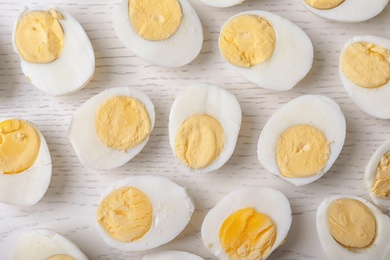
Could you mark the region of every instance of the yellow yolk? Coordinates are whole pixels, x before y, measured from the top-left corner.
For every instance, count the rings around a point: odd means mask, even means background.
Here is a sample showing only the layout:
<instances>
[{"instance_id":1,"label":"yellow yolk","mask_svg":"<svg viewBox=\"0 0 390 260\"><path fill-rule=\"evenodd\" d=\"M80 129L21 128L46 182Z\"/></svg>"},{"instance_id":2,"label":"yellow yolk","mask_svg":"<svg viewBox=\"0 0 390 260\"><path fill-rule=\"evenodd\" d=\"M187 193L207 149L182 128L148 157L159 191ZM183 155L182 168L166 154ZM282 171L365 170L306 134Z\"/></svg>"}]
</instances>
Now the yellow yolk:
<instances>
[{"instance_id":1,"label":"yellow yolk","mask_svg":"<svg viewBox=\"0 0 390 260\"><path fill-rule=\"evenodd\" d=\"M47 258L46 260L76 260L75 258L69 255L61 254L56 254L58 255L54 255Z\"/></svg>"},{"instance_id":2,"label":"yellow yolk","mask_svg":"<svg viewBox=\"0 0 390 260\"><path fill-rule=\"evenodd\" d=\"M104 200L99 204L97 212L97 221L108 234L115 240L123 242L130 242L142 238L151 228L153 217L153 210L152 205L147 196L141 191L135 188L129 187L123 187L125 188L120 188L112 192L104 198Z\"/></svg>"},{"instance_id":3,"label":"yellow yolk","mask_svg":"<svg viewBox=\"0 0 390 260\"><path fill-rule=\"evenodd\" d=\"M143 38L147 40L156 41L164 40L169 38L176 32L180 25L182 18L182 12L180 4L178 0L129 0L129 15L132 26L137 33Z\"/></svg>"},{"instance_id":4,"label":"yellow yolk","mask_svg":"<svg viewBox=\"0 0 390 260\"><path fill-rule=\"evenodd\" d=\"M390 199L390 161L389 163L390 157L390 152L387 152L381 159L381 160L378 165L374 182L371 188L371 192L376 196L380 198L389 199Z\"/></svg>"},{"instance_id":5,"label":"yellow yolk","mask_svg":"<svg viewBox=\"0 0 390 260\"><path fill-rule=\"evenodd\" d=\"M225 25L220 35L219 44L222 55L231 64L241 67L251 67L266 61L272 56L276 45L276 35L273 28L268 21L261 17L254 15L242 15L233 19Z\"/></svg>"},{"instance_id":6,"label":"yellow yolk","mask_svg":"<svg viewBox=\"0 0 390 260\"><path fill-rule=\"evenodd\" d=\"M376 235L376 220L370 209L360 201L352 199L338 199L330 204L327 211L327 223L329 231L335 240L341 245L346 248L352 249L355 248L364 248L370 246Z\"/></svg>"},{"instance_id":7,"label":"yellow yolk","mask_svg":"<svg viewBox=\"0 0 390 260\"><path fill-rule=\"evenodd\" d=\"M55 60L60 56L64 46L64 34L59 19L63 19L60 13L54 10L50 10L49 12L43 11L35 11L29 12L22 16L16 27L15 40L16 45L22 58L28 62L35 63L49 63Z\"/></svg>"},{"instance_id":8,"label":"yellow yolk","mask_svg":"<svg viewBox=\"0 0 390 260\"><path fill-rule=\"evenodd\" d=\"M181 124L178 130L175 141L175 152L180 161L189 167L195 169L201 169L206 167L213 163L218 158L224 147L224 130L218 121L210 115L200 114L191 117Z\"/></svg>"},{"instance_id":9,"label":"yellow yolk","mask_svg":"<svg viewBox=\"0 0 390 260\"><path fill-rule=\"evenodd\" d=\"M306 3L314 8L318 9L325 10L331 9L336 7L343 3L346 0L305 0Z\"/></svg>"},{"instance_id":10,"label":"yellow yolk","mask_svg":"<svg viewBox=\"0 0 390 260\"><path fill-rule=\"evenodd\" d=\"M323 133L314 127L307 125L298 125L290 128L283 132L277 143L276 150L276 158L278 167L280 172L284 177L295 178L300 178L309 177L315 175L324 168L328 160L330 151L329 144Z\"/></svg>"},{"instance_id":11,"label":"yellow yolk","mask_svg":"<svg viewBox=\"0 0 390 260\"><path fill-rule=\"evenodd\" d=\"M246 208L237 211L230 215L223 223L219 231L219 239L223 249L230 259L235 260L245 260L262 259L268 255L277 237L276 227L272 220L266 215L258 212L251 208Z\"/></svg>"},{"instance_id":12,"label":"yellow yolk","mask_svg":"<svg viewBox=\"0 0 390 260\"><path fill-rule=\"evenodd\" d=\"M40 136L35 128L26 122L15 119L7 120L0 123L0 172L7 174L13 174L22 172L32 166L36 160L38 156L40 148Z\"/></svg>"},{"instance_id":13,"label":"yellow yolk","mask_svg":"<svg viewBox=\"0 0 390 260\"><path fill-rule=\"evenodd\" d=\"M376 88L384 85L390 81L390 50L381 47L371 43L361 42L356 42L346 48L341 58L341 67L347 78L359 86L366 88Z\"/></svg>"},{"instance_id":14,"label":"yellow yolk","mask_svg":"<svg viewBox=\"0 0 390 260\"><path fill-rule=\"evenodd\" d=\"M143 142L149 135L151 131L151 124L148 112L143 103L136 99L124 96L117 96L109 99L100 105L96 114L95 123L96 129L99 137L103 143L112 148L119 150L124 150L132 148Z\"/></svg>"}]
</instances>

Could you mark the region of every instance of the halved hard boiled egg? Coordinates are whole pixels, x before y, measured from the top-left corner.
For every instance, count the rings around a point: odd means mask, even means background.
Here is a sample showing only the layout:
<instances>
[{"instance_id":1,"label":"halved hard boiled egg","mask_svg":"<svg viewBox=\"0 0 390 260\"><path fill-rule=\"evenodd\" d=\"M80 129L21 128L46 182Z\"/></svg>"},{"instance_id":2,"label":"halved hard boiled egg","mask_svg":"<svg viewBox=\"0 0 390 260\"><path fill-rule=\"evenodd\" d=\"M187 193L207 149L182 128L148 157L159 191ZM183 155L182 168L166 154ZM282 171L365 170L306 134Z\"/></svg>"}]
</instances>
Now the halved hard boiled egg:
<instances>
[{"instance_id":1,"label":"halved hard boiled egg","mask_svg":"<svg viewBox=\"0 0 390 260\"><path fill-rule=\"evenodd\" d=\"M36 88L50 95L57 96L73 93L84 87L91 79L94 73L95 65L95 61L94 52L90 40L82 27L77 20L64 10L55 6L47 6L49 7L29 8L25 7L16 20L14 27L12 39L15 52L18 53L21 59L21 67L24 74Z\"/></svg>"},{"instance_id":2,"label":"halved hard boiled egg","mask_svg":"<svg viewBox=\"0 0 390 260\"><path fill-rule=\"evenodd\" d=\"M169 242L175 238L186 226L190 220L194 209L193 203L186 190L186 189L164 177L143 175L145 176L133 176L119 181L109 187L102 195L96 214L96 225L98 232L106 243L112 247L127 251L140 251L154 248Z\"/></svg>"},{"instance_id":3,"label":"halved hard boiled egg","mask_svg":"<svg viewBox=\"0 0 390 260\"><path fill-rule=\"evenodd\" d=\"M68 131L68 137L78 157L83 164L89 167L99 170L106 170L116 168L126 163L140 152L147 143L150 134L154 126L155 118L154 105L147 95L137 89L128 87L116 87L104 91L86 101L74 114L70 123Z\"/></svg>"},{"instance_id":4,"label":"halved hard boiled egg","mask_svg":"<svg viewBox=\"0 0 390 260\"><path fill-rule=\"evenodd\" d=\"M202 2L212 7L215 7L222 8L234 6L242 3L245 0L227 0L223 1L217 0L202 0Z\"/></svg>"},{"instance_id":5,"label":"halved hard boiled egg","mask_svg":"<svg viewBox=\"0 0 390 260\"><path fill-rule=\"evenodd\" d=\"M336 21L343 22L359 22L367 20L372 18L381 13L386 6L390 0L378 0L374 1L366 0L302 0L303 5L311 12L323 18Z\"/></svg>"},{"instance_id":6,"label":"halved hard boiled egg","mask_svg":"<svg viewBox=\"0 0 390 260\"><path fill-rule=\"evenodd\" d=\"M310 39L303 30L288 20L274 14L263 11L246 11L238 14L229 19L222 28L219 37L219 48L222 55L232 68L242 76L248 80L266 89L278 91L288 90L294 87L300 80L304 78L311 68L313 60L313 47Z\"/></svg>"},{"instance_id":7,"label":"halved hard boiled egg","mask_svg":"<svg viewBox=\"0 0 390 260\"><path fill-rule=\"evenodd\" d=\"M238 259L242 260L265 259L278 247L284 242L289 231L292 220L290 203L283 193L275 189L267 187L251 187L249 188L242 188L230 193L214 206L206 216L202 224L201 231L202 240L205 247L220 260Z\"/></svg>"},{"instance_id":8,"label":"halved hard boiled egg","mask_svg":"<svg viewBox=\"0 0 390 260\"><path fill-rule=\"evenodd\" d=\"M340 153L344 143L346 132L346 124L344 115L337 103L331 99L327 97L319 95L306 95L297 98L289 102L279 109L269 120L264 127L260 135L257 152L260 163L271 173L297 186L308 184L318 179L328 171L335 161Z\"/></svg>"},{"instance_id":9,"label":"halved hard boiled egg","mask_svg":"<svg viewBox=\"0 0 390 260\"><path fill-rule=\"evenodd\" d=\"M373 205L365 200L359 197L348 195L334 195L325 199L318 208L317 212L316 223L319 239L323 249L329 259L336 260L354 259L359 260L376 259L381 260L390 259L390 247L389 243L390 237L390 218Z\"/></svg>"},{"instance_id":10,"label":"halved hard boiled egg","mask_svg":"<svg viewBox=\"0 0 390 260\"><path fill-rule=\"evenodd\" d=\"M202 173L210 172L219 168L226 163L231 156L235 148L241 124L241 117L242 117L240 105L234 95L223 89L213 85L205 83L201 83L192 85L183 90L177 97L172 105L169 117L169 139L171 148L175 155L186 168L192 171Z\"/></svg>"},{"instance_id":11,"label":"halved hard boiled egg","mask_svg":"<svg viewBox=\"0 0 390 260\"><path fill-rule=\"evenodd\" d=\"M29 206L37 203L43 197L47 190L50 183L52 172L52 166L50 154L48 147L44 138L40 131L29 122L19 119L8 119L0 122L0 202L18 206Z\"/></svg>"},{"instance_id":12,"label":"halved hard boiled egg","mask_svg":"<svg viewBox=\"0 0 390 260\"><path fill-rule=\"evenodd\" d=\"M152 64L167 67L179 67L187 64L196 58L201 49L203 41L203 33L201 24L197 13L187 0L124 0L115 8L113 24L118 37L125 46L138 57Z\"/></svg>"},{"instance_id":13,"label":"halved hard boiled egg","mask_svg":"<svg viewBox=\"0 0 390 260\"><path fill-rule=\"evenodd\" d=\"M194 254L189 253L184 251L171 250L167 250L165 251L161 251L144 255L141 260L170 260L174 259L187 260L202 260L204 259Z\"/></svg>"},{"instance_id":14,"label":"halved hard boiled egg","mask_svg":"<svg viewBox=\"0 0 390 260\"><path fill-rule=\"evenodd\" d=\"M369 35L363 36L355 36L348 40L341 51L339 63L339 74L343 85L346 91L355 104L364 112L375 117L385 119L390 119L390 103L387 98L390 94L390 40Z\"/></svg>"}]
</instances>

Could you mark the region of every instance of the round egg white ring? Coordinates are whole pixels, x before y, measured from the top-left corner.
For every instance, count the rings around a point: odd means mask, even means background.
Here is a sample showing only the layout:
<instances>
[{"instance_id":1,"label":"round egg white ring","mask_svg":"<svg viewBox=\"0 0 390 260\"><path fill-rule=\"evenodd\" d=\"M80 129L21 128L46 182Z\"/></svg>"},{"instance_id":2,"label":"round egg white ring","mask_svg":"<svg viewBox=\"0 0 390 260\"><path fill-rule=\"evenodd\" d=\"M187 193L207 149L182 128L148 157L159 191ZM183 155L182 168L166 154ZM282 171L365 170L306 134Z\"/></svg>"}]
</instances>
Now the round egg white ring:
<instances>
[{"instance_id":1,"label":"round egg white ring","mask_svg":"<svg viewBox=\"0 0 390 260\"><path fill-rule=\"evenodd\" d=\"M224 147L218 158L210 165L202 169L193 169L183 164L188 170L198 173L207 173L218 169L224 165L230 158L234 151L241 125L242 114L240 104L234 95L226 90L211 84L205 83L197 83L189 86L180 93L175 100L172 105L169 117L169 139L171 148L176 156L175 145L176 135L182 123L192 116L199 114L207 114L215 118L221 125L224 131L225 140L224 141Z\"/></svg>"},{"instance_id":2,"label":"round egg white ring","mask_svg":"<svg viewBox=\"0 0 390 260\"><path fill-rule=\"evenodd\" d=\"M21 67L24 74L31 82L35 87L49 95L56 96L71 94L79 90L89 83L93 76L95 67L95 58L92 45L86 33L78 21L74 18L66 11L53 5L53 6L44 7L24 8L17 18L15 23L12 38L12 44L15 52L18 53L21 59ZM33 11L48 11L51 9L58 11L64 18L58 20L60 23L64 32L64 47L59 57L55 60L49 63L43 64L36 64L25 61L18 51L15 40L15 34L18 22L24 14Z\"/></svg>"},{"instance_id":3,"label":"round egg white ring","mask_svg":"<svg viewBox=\"0 0 390 260\"><path fill-rule=\"evenodd\" d=\"M228 20L222 27L221 32L228 23L233 19L239 16L246 15L255 15L265 18L273 28L276 36L276 45L272 56L266 61L249 68L235 66L227 62L231 68L237 72L243 77L265 89L279 91L283 91L291 89L307 75L312 66L314 53L312 42L306 33L299 27L290 21L280 16L264 11L247 11L235 15Z\"/></svg>"},{"instance_id":4,"label":"round egg white ring","mask_svg":"<svg viewBox=\"0 0 390 260\"><path fill-rule=\"evenodd\" d=\"M126 163L138 154L144 147L148 141L149 136L140 144L132 148L125 151L113 149L102 142L98 135L95 125L95 121L97 110L103 102L112 97L119 96L125 96L134 98L142 102L148 112L151 125L150 131L154 130L155 116L154 105L148 96L141 91L130 87L116 87L114 88L108 89L96 95L88 100L80 106L73 116L68 129L68 137L78 157L83 164L91 168L98 170L110 170L121 166Z\"/></svg>"},{"instance_id":5,"label":"round egg white ring","mask_svg":"<svg viewBox=\"0 0 390 260\"><path fill-rule=\"evenodd\" d=\"M50 184L52 173L52 165L49 148L48 147L44 137L40 131L30 122L21 119L17 119L26 122L34 128L39 135L40 141L40 148L35 162L27 169L22 172L15 174L8 174L0 173L0 202L17 206L30 206L39 202L46 192ZM1 122L12 119L10 118L1 120Z\"/></svg>"},{"instance_id":6,"label":"round egg white ring","mask_svg":"<svg viewBox=\"0 0 390 260\"><path fill-rule=\"evenodd\" d=\"M259 160L263 167L271 173L297 186L305 185L309 183L313 182L323 176L330 168L333 165L341 151L344 144L346 133L346 123L344 115L338 104L330 98L322 95L304 95L292 100L280 108L269 120L264 127L259 138L257 151ZM330 146L330 153L329 158L324 168L317 174L313 176L305 178L288 178L283 176L279 170L276 159L276 146L279 138L282 133L294 125L309 125L314 127L321 131L325 136Z\"/></svg>"},{"instance_id":7,"label":"round egg white ring","mask_svg":"<svg viewBox=\"0 0 390 260\"><path fill-rule=\"evenodd\" d=\"M388 140L378 148L373 154L367 164L365 170L365 178L364 178L367 189L372 200L375 204L381 207L384 207L388 209L390 208L390 199L386 199L380 198L372 194L371 189L372 186L375 180L377 167L381 160L381 159L385 154L386 153L390 151L390 140Z\"/></svg>"},{"instance_id":8,"label":"round egg white ring","mask_svg":"<svg viewBox=\"0 0 390 260\"><path fill-rule=\"evenodd\" d=\"M346 77L342 70L341 63L341 58L343 54L347 47L356 42L364 42L373 43L389 50L390 50L390 40L385 39L377 36L366 35L364 36L357 36L353 37L347 41L342 50L340 54L339 65L339 75L343 85L346 91L355 104L363 111L368 114L375 117L383 119L390 119L390 103L388 98L390 95L390 81L384 85L380 87L372 89L364 88L357 85Z\"/></svg>"},{"instance_id":9,"label":"round egg white ring","mask_svg":"<svg viewBox=\"0 0 390 260\"><path fill-rule=\"evenodd\" d=\"M161 251L148 254L143 256L141 260L170 260L174 259L187 260L204 260L204 259L194 254L189 253L184 251L170 250L164 250L166 251Z\"/></svg>"},{"instance_id":10,"label":"round egg white ring","mask_svg":"<svg viewBox=\"0 0 390 260\"><path fill-rule=\"evenodd\" d=\"M340 260L350 259L359 260L376 259L381 260L390 259L390 246L388 242L390 239L390 235L389 231L390 227L390 218L384 214L376 207L364 199L356 196L348 195L334 195L325 199L318 207L316 217L316 224L318 236L323 249L329 259ZM370 248L358 249L354 251L349 251L338 243L332 236L328 228L327 221L327 209L333 201L344 198L358 200L370 209L375 217L376 221L376 236ZM382 243L378 244L380 240Z\"/></svg>"},{"instance_id":11,"label":"round egg white ring","mask_svg":"<svg viewBox=\"0 0 390 260\"><path fill-rule=\"evenodd\" d=\"M128 9L128 0L123 0L114 11L113 24L118 37L125 46L138 57L152 64L165 67L178 67L186 65L195 59L198 55L202 47L203 39L203 32L201 23L195 10L187 0L178 0L180 4L183 15L179 28L170 38L160 41L152 41L142 38L133 28L130 21Z\"/></svg>"},{"instance_id":12,"label":"round egg white ring","mask_svg":"<svg viewBox=\"0 0 390 260\"><path fill-rule=\"evenodd\" d=\"M221 260L228 260L230 259L221 246L219 238L219 231L224 221L232 214L239 210L250 207L255 209L257 212L265 214L275 223L277 236L273 246L268 253L269 256L285 239L289 231L292 220L292 216L290 204L286 196L281 192L273 188L262 186L258 187L249 187L241 188L230 193L223 197L208 213L204 219L201 229L201 235L203 243L207 249L215 255Z\"/></svg>"},{"instance_id":13,"label":"round egg white ring","mask_svg":"<svg viewBox=\"0 0 390 260\"><path fill-rule=\"evenodd\" d=\"M209 6L213 7L222 8L231 7L240 4L246 0L227 0L223 1L217 0L201 0L201 1Z\"/></svg>"},{"instance_id":14,"label":"round egg white ring","mask_svg":"<svg viewBox=\"0 0 390 260\"><path fill-rule=\"evenodd\" d=\"M383 11L387 4L388 4L389 0L378 0L374 1L370 0L346 0L338 6L334 8L326 10L322 10L314 8L306 3L305 0L300 0L303 4L309 11L318 16L327 19L340 22L359 22L368 20L376 16ZM358 12L358 17L356 16Z\"/></svg>"},{"instance_id":15,"label":"round egg white ring","mask_svg":"<svg viewBox=\"0 0 390 260\"><path fill-rule=\"evenodd\" d=\"M185 188L180 186L167 178L159 176L151 176L141 175L126 178L118 181L106 189L101 195L100 204L104 198L114 190L124 187L130 187L135 188L141 191L147 196L153 207L153 221L150 230L143 236L137 240L132 242L121 242L111 238L96 220L96 225L98 232L106 243L112 247L121 250L135 252L154 248L169 242L181 233L190 220L194 210L193 202Z\"/></svg>"}]
</instances>

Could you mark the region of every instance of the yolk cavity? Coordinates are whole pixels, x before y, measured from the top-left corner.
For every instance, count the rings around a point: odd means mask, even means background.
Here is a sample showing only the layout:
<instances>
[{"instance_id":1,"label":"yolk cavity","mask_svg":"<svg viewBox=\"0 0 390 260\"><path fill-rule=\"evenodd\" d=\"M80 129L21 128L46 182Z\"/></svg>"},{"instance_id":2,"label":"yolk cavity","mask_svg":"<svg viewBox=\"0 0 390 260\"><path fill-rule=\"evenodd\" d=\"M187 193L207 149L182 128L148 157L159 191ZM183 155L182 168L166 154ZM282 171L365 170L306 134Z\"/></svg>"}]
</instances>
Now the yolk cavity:
<instances>
[{"instance_id":1,"label":"yolk cavity","mask_svg":"<svg viewBox=\"0 0 390 260\"><path fill-rule=\"evenodd\" d=\"M64 34L59 19L63 19L60 13L54 10L50 10L49 12L41 11L35 11L29 12L22 16L17 25L15 36L15 42L22 58L28 62L35 63L49 63L57 59L60 55L64 47Z\"/></svg>"},{"instance_id":2,"label":"yolk cavity","mask_svg":"<svg viewBox=\"0 0 390 260\"><path fill-rule=\"evenodd\" d=\"M309 177L315 175L324 168L328 160L330 151L329 144L321 131L314 127L307 125L298 125L290 128L283 132L277 143L276 150L276 158L278 167L280 172L284 177L295 178L300 178Z\"/></svg>"},{"instance_id":3,"label":"yolk cavity","mask_svg":"<svg viewBox=\"0 0 390 260\"><path fill-rule=\"evenodd\" d=\"M123 187L125 188L120 188L112 192L104 198L98 207L97 214L97 221L108 234L115 240L123 242L130 242L141 238L149 231L152 224L153 214L153 210L152 205L147 196L141 191L135 188L129 187Z\"/></svg>"},{"instance_id":4,"label":"yolk cavity","mask_svg":"<svg viewBox=\"0 0 390 260\"><path fill-rule=\"evenodd\" d=\"M384 85L390 81L390 50L384 48L371 43L357 42L346 48L341 58L341 66L346 77L359 86L366 88L376 88Z\"/></svg>"},{"instance_id":5,"label":"yolk cavity","mask_svg":"<svg viewBox=\"0 0 390 260\"><path fill-rule=\"evenodd\" d=\"M102 103L98 109L95 120L96 129L99 137L103 143L112 148L119 150L124 150L132 148L140 144L149 136L151 129L151 124L148 112L143 104L136 99L124 96L115 96Z\"/></svg>"},{"instance_id":6,"label":"yolk cavity","mask_svg":"<svg viewBox=\"0 0 390 260\"><path fill-rule=\"evenodd\" d=\"M276 36L273 28L266 19L253 15L242 15L233 19L224 26L219 39L220 50L224 58L231 64L241 67L251 67L266 61L272 56L276 45Z\"/></svg>"},{"instance_id":7,"label":"yolk cavity","mask_svg":"<svg viewBox=\"0 0 390 260\"><path fill-rule=\"evenodd\" d=\"M338 199L330 204L327 211L327 223L330 233L337 242L344 247L350 249L364 248L370 246L376 235L376 220L370 209L360 201L353 199L345 199Z\"/></svg>"},{"instance_id":8,"label":"yolk cavity","mask_svg":"<svg viewBox=\"0 0 390 260\"><path fill-rule=\"evenodd\" d=\"M182 12L180 4L177 0L129 0L129 15L131 23L135 31L143 38L147 40L156 41L164 40L169 38L176 32L180 25L182 18Z\"/></svg>"},{"instance_id":9,"label":"yolk cavity","mask_svg":"<svg viewBox=\"0 0 390 260\"><path fill-rule=\"evenodd\" d=\"M22 172L32 166L36 160L38 156L40 148L40 137L35 128L26 122L15 119L7 120L0 123L0 172L7 174L13 174Z\"/></svg>"},{"instance_id":10,"label":"yolk cavity","mask_svg":"<svg viewBox=\"0 0 390 260\"><path fill-rule=\"evenodd\" d=\"M314 8L318 9L325 10L331 9L336 7L343 3L346 0L305 0L306 3Z\"/></svg>"},{"instance_id":11,"label":"yolk cavity","mask_svg":"<svg viewBox=\"0 0 390 260\"><path fill-rule=\"evenodd\" d=\"M276 227L272 220L266 215L258 212L251 208L246 208L237 211L230 215L223 223L219 231L219 239L223 249L230 259L250 260L257 259L262 259L268 255L277 237Z\"/></svg>"},{"instance_id":12,"label":"yolk cavity","mask_svg":"<svg viewBox=\"0 0 390 260\"><path fill-rule=\"evenodd\" d=\"M374 182L371 188L371 192L376 196L380 198L386 199L390 199L390 161L389 163L390 157L390 152L387 152L381 159L381 160L378 165Z\"/></svg>"},{"instance_id":13,"label":"yolk cavity","mask_svg":"<svg viewBox=\"0 0 390 260\"><path fill-rule=\"evenodd\" d=\"M180 161L189 167L195 169L201 169L208 166L218 158L224 147L224 130L218 121L210 115L200 114L191 117L181 124L177 133L175 143L175 152Z\"/></svg>"},{"instance_id":14,"label":"yolk cavity","mask_svg":"<svg viewBox=\"0 0 390 260\"><path fill-rule=\"evenodd\" d=\"M75 258L69 255L63 254L56 254L58 255L54 255L47 258L46 260L76 260Z\"/></svg>"}]
</instances>

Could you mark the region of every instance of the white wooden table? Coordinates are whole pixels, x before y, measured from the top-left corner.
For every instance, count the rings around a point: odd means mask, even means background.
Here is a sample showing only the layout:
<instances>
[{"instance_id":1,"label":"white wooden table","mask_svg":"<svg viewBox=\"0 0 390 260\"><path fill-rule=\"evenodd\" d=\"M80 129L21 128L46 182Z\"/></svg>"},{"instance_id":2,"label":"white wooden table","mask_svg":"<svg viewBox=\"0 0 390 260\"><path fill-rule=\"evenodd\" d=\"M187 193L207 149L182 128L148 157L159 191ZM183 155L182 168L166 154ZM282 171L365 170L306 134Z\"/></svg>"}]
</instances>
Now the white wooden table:
<instances>
[{"instance_id":1,"label":"white wooden table","mask_svg":"<svg viewBox=\"0 0 390 260\"><path fill-rule=\"evenodd\" d=\"M70 96L56 97L47 96L34 88L25 78L20 68L19 57L13 52L11 38L14 21L22 5L34 6L54 2L43 0L36 1L0 0L0 117L20 117L35 123L47 139L53 162L53 175L49 189L41 201L34 206L22 208L0 204L0 259L9 259L20 235L25 231L36 228L49 228L57 231L75 242L90 259L138 259L143 253L130 253L111 248L98 236L94 223L95 213L101 192L110 184L127 176L145 174L165 176L186 187L194 200L196 209L190 223L176 239L166 245L152 251L167 249L185 250L209 259L215 259L204 247L200 239L200 227L205 214L227 193L243 186L256 185L266 185L283 191L291 203L293 214L293 222L285 244L276 250L269 259L326 259L318 239L315 224L316 209L324 198L333 194L351 194L370 199L363 182L364 168L374 150L390 137L390 121L373 118L361 111L346 94L338 76L338 59L340 51L347 39L355 35L371 34L390 38L390 5L378 16L366 22L354 24L343 24L322 19L308 12L298 0L248 0L239 6L223 9L210 8L198 0L190 0L203 23L204 41L200 55L190 64L176 69L164 68L148 64L126 49L118 39L112 25L113 8L119 1L93 0L75 0L53 1L59 6L68 11L81 23L91 40L96 55L96 68L94 77L86 88ZM301 187L296 187L268 173L258 162L256 150L259 136L262 128L273 113L288 101L303 94L323 94L335 99L344 111L347 122L347 133L344 147L337 161L326 175L314 183ZM274 92L262 89L244 79L229 68L220 55L217 43L220 28L228 18L239 12L254 9L269 11L293 21L307 33L313 42L315 53L313 67L306 78L292 90L285 92ZM156 108L156 124L148 143L141 153L128 163L116 170L99 172L85 167L81 164L67 138L67 128L72 114L84 101L105 89L123 85L139 88L149 95ZM182 87L197 82L209 82L224 88L236 95L242 107L243 120L235 152L225 166L213 173L199 175L186 171L172 153L168 141L168 115L172 103Z\"/></svg>"}]
</instances>

